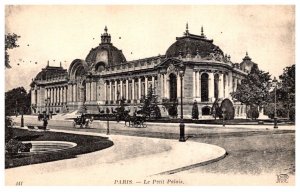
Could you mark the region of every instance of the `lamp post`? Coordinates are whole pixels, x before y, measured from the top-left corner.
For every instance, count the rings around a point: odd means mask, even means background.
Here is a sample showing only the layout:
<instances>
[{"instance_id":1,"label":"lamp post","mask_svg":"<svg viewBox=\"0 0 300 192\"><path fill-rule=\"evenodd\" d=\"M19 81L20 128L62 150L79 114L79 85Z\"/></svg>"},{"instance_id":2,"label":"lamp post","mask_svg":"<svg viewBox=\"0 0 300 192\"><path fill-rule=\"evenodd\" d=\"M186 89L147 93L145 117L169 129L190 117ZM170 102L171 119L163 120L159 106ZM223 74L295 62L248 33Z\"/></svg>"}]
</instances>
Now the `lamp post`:
<instances>
[{"instance_id":1,"label":"lamp post","mask_svg":"<svg viewBox=\"0 0 300 192\"><path fill-rule=\"evenodd\" d=\"M225 126L225 121L226 109L224 106L222 109L222 124L224 128Z\"/></svg>"},{"instance_id":2,"label":"lamp post","mask_svg":"<svg viewBox=\"0 0 300 192\"><path fill-rule=\"evenodd\" d=\"M21 112L21 127L24 127L24 116L23 118L24 109L22 109Z\"/></svg>"},{"instance_id":3,"label":"lamp post","mask_svg":"<svg viewBox=\"0 0 300 192\"><path fill-rule=\"evenodd\" d=\"M179 124L180 130L180 136L179 140L180 142L184 142L186 141L185 138L185 125L183 121L183 87L182 89L183 83L182 84L183 80L184 72L184 67L182 63L180 66L179 77L180 75L180 88L181 96L180 94L181 102L181 111L180 126Z\"/></svg>"},{"instance_id":4,"label":"lamp post","mask_svg":"<svg viewBox=\"0 0 300 192\"><path fill-rule=\"evenodd\" d=\"M278 128L277 121L277 107L276 109L277 105L277 92L276 94L277 90L277 80L275 76L273 80L273 82L272 80L274 87L275 99L274 106L275 104L274 109L274 129L277 129Z\"/></svg>"},{"instance_id":5,"label":"lamp post","mask_svg":"<svg viewBox=\"0 0 300 192\"><path fill-rule=\"evenodd\" d=\"M46 114L48 114L48 118L50 119L50 97L47 97L46 101L47 99L46 104L46 106L48 106L46 109Z\"/></svg>"}]
</instances>

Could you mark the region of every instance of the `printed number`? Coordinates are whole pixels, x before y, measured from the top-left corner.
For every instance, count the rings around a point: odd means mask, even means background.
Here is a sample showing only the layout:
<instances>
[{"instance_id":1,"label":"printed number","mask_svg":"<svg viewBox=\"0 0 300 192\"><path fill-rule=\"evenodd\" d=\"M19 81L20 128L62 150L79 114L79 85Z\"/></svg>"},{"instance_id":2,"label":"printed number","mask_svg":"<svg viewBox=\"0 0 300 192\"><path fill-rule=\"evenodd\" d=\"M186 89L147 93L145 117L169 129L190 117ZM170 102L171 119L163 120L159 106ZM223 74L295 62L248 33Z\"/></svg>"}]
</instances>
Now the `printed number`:
<instances>
[{"instance_id":1,"label":"printed number","mask_svg":"<svg viewBox=\"0 0 300 192\"><path fill-rule=\"evenodd\" d=\"M23 185L23 181L18 181L17 183L16 181L16 186L22 186Z\"/></svg>"}]
</instances>

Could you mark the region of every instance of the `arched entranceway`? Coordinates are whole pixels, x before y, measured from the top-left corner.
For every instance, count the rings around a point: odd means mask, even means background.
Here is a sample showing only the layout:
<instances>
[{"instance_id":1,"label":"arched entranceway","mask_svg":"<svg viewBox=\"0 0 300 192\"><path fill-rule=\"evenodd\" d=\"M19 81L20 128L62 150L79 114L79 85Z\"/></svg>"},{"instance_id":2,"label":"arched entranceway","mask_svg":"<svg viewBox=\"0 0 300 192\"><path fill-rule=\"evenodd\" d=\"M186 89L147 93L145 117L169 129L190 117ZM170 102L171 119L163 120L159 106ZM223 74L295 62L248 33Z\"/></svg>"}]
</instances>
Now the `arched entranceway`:
<instances>
[{"instance_id":1,"label":"arched entranceway","mask_svg":"<svg viewBox=\"0 0 300 192\"><path fill-rule=\"evenodd\" d=\"M209 109L212 109L208 106L206 106L202 108L202 113L203 117L205 115L210 115L211 114L211 110Z\"/></svg>"},{"instance_id":2,"label":"arched entranceway","mask_svg":"<svg viewBox=\"0 0 300 192\"><path fill-rule=\"evenodd\" d=\"M172 73L172 74L169 75L169 84L170 90L169 88L170 92L170 101L176 101L177 99L177 77L176 75Z\"/></svg>"},{"instance_id":3,"label":"arched entranceway","mask_svg":"<svg viewBox=\"0 0 300 192\"><path fill-rule=\"evenodd\" d=\"M208 97L208 75L207 73L203 73L201 76L201 101L204 102L208 101L209 100Z\"/></svg>"},{"instance_id":4,"label":"arched entranceway","mask_svg":"<svg viewBox=\"0 0 300 192\"><path fill-rule=\"evenodd\" d=\"M228 120L234 119L235 111L233 104L229 99L224 99L221 104L221 107L222 111L225 110L225 119Z\"/></svg>"}]
</instances>

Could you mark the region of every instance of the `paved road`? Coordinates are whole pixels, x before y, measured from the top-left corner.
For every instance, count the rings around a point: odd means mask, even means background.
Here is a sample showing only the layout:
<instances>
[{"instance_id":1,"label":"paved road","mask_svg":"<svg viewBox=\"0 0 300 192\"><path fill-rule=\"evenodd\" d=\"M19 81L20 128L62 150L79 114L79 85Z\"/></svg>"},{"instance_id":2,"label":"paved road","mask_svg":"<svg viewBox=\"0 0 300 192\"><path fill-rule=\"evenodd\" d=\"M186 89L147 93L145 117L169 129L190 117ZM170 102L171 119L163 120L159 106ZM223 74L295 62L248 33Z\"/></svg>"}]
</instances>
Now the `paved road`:
<instances>
[{"instance_id":1,"label":"paved road","mask_svg":"<svg viewBox=\"0 0 300 192\"><path fill-rule=\"evenodd\" d=\"M114 146L104 150L78 156L77 158L45 163L8 169L5 170L6 182L7 185L14 185L18 181L23 181L23 185L110 185L114 184L115 180L129 179L135 184L139 184L147 178L164 178L164 175L156 175L165 172L181 168L184 169L188 167L210 162L224 157L226 152L223 148L213 145L188 141L184 143L173 140L139 137L124 136L110 135L110 139L114 142ZM70 132L78 134L103 135L98 133L58 130L51 130L56 131Z\"/></svg>"}]
</instances>

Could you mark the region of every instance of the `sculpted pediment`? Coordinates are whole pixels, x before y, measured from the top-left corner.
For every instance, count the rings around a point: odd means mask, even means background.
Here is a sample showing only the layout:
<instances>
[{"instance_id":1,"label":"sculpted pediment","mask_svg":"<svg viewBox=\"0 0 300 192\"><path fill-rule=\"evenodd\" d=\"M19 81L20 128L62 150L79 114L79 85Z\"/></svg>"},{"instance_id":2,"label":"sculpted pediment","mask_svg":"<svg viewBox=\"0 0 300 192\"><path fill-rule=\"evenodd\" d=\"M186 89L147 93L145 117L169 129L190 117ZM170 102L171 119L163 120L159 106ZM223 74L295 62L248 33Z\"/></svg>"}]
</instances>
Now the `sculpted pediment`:
<instances>
[{"instance_id":1,"label":"sculpted pediment","mask_svg":"<svg viewBox=\"0 0 300 192\"><path fill-rule=\"evenodd\" d=\"M162 73L166 73L175 72L180 64L182 63L182 61L178 59L174 58L171 58L167 59L162 62L158 65L155 67L158 68L159 72Z\"/></svg>"}]
</instances>

